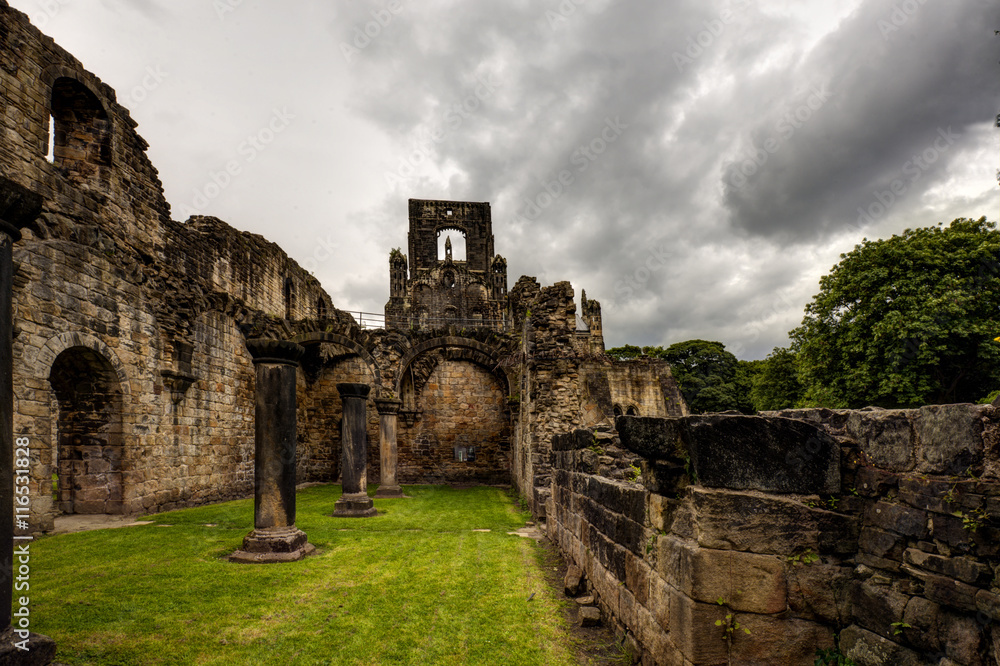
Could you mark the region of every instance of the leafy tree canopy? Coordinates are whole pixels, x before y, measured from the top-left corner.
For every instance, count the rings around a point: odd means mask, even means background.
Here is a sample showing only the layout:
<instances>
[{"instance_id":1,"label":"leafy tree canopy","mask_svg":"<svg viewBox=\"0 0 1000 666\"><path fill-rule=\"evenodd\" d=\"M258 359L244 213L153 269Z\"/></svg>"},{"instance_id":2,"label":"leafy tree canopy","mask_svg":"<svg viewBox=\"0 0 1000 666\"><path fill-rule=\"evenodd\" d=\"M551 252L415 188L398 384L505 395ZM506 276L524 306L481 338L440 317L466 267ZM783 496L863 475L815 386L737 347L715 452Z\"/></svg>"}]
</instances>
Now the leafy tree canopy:
<instances>
[{"instance_id":1,"label":"leafy tree canopy","mask_svg":"<svg viewBox=\"0 0 1000 666\"><path fill-rule=\"evenodd\" d=\"M865 240L849 253L820 282L821 291L807 307L802 325L791 332L800 378L805 388L805 403L836 407L911 406L933 403L974 402L1000 386L1000 343L993 341L1000 333L1000 234L984 217L978 220L956 219L950 225L916 229L885 240Z\"/></svg>"},{"instance_id":2,"label":"leafy tree canopy","mask_svg":"<svg viewBox=\"0 0 1000 666\"><path fill-rule=\"evenodd\" d=\"M755 409L760 411L793 408L800 405L803 398L803 387L798 378L798 372L796 364L796 354L789 349L775 347L765 360L758 362L758 372L753 376L750 394L751 401Z\"/></svg>"},{"instance_id":3,"label":"leafy tree canopy","mask_svg":"<svg viewBox=\"0 0 1000 666\"><path fill-rule=\"evenodd\" d=\"M748 406L741 393L737 380L738 360L718 341L690 340L671 345L663 350L662 357L669 363L691 413L719 412Z\"/></svg>"}]
</instances>

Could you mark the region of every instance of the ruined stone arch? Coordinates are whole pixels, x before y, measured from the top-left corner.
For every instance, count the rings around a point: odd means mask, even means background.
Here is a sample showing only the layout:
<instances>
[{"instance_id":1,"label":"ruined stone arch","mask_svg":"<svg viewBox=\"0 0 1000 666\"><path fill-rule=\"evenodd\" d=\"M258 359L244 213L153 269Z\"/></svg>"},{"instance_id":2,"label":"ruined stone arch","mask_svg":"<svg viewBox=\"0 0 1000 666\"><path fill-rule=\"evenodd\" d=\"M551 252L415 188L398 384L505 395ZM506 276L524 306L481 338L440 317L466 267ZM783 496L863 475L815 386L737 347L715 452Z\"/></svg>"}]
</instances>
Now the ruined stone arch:
<instances>
[{"instance_id":1,"label":"ruined stone arch","mask_svg":"<svg viewBox=\"0 0 1000 666\"><path fill-rule=\"evenodd\" d=\"M331 343L339 345L349 350L360 357L368 366L373 376L376 387L382 387L381 371L370 351L359 343L346 336L331 332L315 331L296 336L292 341L304 346L323 343Z\"/></svg>"},{"instance_id":2,"label":"ruined stone arch","mask_svg":"<svg viewBox=\"0 0 1000 666\"><path fill-rule=\"evenodd\" d=\"M48 341L38 352L35 359L35 372L47 379L50 388L49 399L52 436L41 480L47 486L50 474L55 473L57 510L62 513L117 514L125 511L125 491L122 464L126 457L125 436L126 398L132 391L124 366L113 351L99 340L85 333L63 333Z\"/></svg>"},{"instance_id":3,"label":"ruined stone arch","mask_svg":"<svg viewBox=\"0 0 1000 666\"><path fill-rule=\"evenodd\" d=\"M84 347L96 352L105 358L112 367L117 375L119 384L124 395L131 395L132 391L131 384L125 366L111 349L97 338L89 334L81 332L71 332L60 334L52 338L36 352L32 365L34 369L33 374L39 377L47 377L56 359L62 352L74 347Z\"/></svg>"},{"instance_id":4,"label":"ruined stone arch","mask_svg":"<svg viewBox=\"0 0 1000 666\"><path fill-rule=\"evenodd\" d=\"M450 351L448 357L452 360L467 360L482 366L488 370L498 378L506 390L510 393L511 380L506 371L502 367L500 355L489 346L474 339L464 338L453 336L443 336L430 339L413 346L400 361L394 388L396 395L402 395L403 380L413 362L420 356L432 350L443 349Z\"/></svg>"}]
</instances>

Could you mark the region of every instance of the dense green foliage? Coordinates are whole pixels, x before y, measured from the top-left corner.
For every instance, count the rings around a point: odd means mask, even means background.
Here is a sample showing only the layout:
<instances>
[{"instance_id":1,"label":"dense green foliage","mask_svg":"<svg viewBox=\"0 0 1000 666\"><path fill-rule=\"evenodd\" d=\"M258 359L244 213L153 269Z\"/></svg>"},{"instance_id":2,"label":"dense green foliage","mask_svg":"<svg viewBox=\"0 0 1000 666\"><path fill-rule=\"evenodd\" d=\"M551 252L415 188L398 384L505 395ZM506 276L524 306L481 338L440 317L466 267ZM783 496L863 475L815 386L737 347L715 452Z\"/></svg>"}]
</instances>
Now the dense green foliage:
<instances>
[{"instance_id":1,"label":"dense green foliage","mask_svg":"<svg viewBox=\"0 0 1000 666\"><path fill-rule=\"evenodd\" d=\"M281 664L496 664L574 664L567 626L558 607L563 602L544 581L542 548L533 540L509 535L531 517L517 509L501 489L485 487L458 490L444 487L406 486L409 499L375 499L379 516L365 519L329 517L341 487L324 484L298 493L298 523L318 549L315 555L294 563L255 565L229 563L224 557L238 547L254 521L252 499L155 515L150 525L44 537L31 545L31 629L54 637L58 646L57 662L68 664L218 664L227 666Z\"/></svg>"},{"instance_id":2,"label":"dense green foliage","mask_svg":"<svg viewBox=\"0 0 1000 666\"><path fill-rule=\"evenodd\" d=\"M752 387L750 392L751 402L756 410L775 410L793 408L801 404L803 397L803 388L798 378L795 353L785 348L774 348L765 360L757 362L757 370L752 379Z\"/></svg>"},{"instance_id":3,"label":"dense green foliage","mask_svg":"<svg viewBox=\"0 0 1000 666\"><path fill-rule=\"evenodd\" d=\"M886 240L864 241L848 254L820 281L821 291L807 307L802 325L790 333L797 353L798 376L805 388L805 403L834 407L891 406L915 406L928 403L975 402L1000 385L1000 345L994 340L1000 333L1000 232L984 218L977 220L959 219L946 226L910 230Z\"/></svg>"}]
</instances>

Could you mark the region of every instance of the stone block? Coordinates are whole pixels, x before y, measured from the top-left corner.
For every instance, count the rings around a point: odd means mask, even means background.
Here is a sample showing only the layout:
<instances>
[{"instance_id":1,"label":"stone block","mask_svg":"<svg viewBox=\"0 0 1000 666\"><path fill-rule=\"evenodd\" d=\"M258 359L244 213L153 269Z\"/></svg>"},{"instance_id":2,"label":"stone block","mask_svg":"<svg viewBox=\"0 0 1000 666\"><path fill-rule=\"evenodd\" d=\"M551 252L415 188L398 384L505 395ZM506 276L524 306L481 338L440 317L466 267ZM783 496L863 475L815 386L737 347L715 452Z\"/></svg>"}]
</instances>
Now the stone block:
<instances>
[{"instance_id":1,"label":"stone block","mask_svg":"<svg viewBox=\"0 0 1000 666\"><path fill-rule=\"evenodd\" d=\"M977 611L976 595L979 590L972 586L950 578L933 574L923 574L919 576L924 582L924 596L928 599L943 606L954 608L964 611L973 612Z\"/></svg>"},{"instance_id":2,"label":"stone block","mask_svg":"<svg viewBox=\"0 0 1000 666\"><path fill-rule=\"evenodd\" d=\"M914 566L927 571L937 573L972 585L987 586L994 574L989 566L970 557L961 556L955 557L946 557L925 552L915 548L908 548L904 554L904 561Z\"/></svg>"},{"instance_id":3,"label":"stone block","mask_svg":"<svg viewBox=\"0 0 1000 666\"><path fill-rule=\"evenodd\" d=\"M848 587L848 595L850 600L852 616L859 625L870 631L891 639L894 631L892 623L902 621L904 613L909 597L893 590L888 584L880 584L881 581L874 577L867 580L853 580Z\"/></svg>"},{"instance_id":4,"label":"stone block","mask_svg":"<svg viewBox=\"0 0 1000 666\"><path fill-rule=\"evenodd\" d=\"M658 572L666 583L697 602L714 603L721 599L729 604L734 610L759 613L776 613L784 611L787 605L787 589L784 563L780 558L768 555L759 555L729 550L710 550L670 537L662 537L657 541L658 553Z\"/></svg>"},{"instance_id":5,"label":"stone block","mask_svg":"<svg viewBox=\"0 0 1000 666\"><path fill-rule=\"evenodd\" d=\"M962 475L969 467L980 467L983 462L984 448L980 418L985 406L967 404L923 406L919 410L919 419L916 424L917 456L916 472L929 474Z\"/></svg>"},{"instance_id":6,"label":"stone block","mask_svg":"<svg viewBox=\"0 0 1000 666\"><path fill-rule=\"evenodd\" d=\"M941 645L938 634L939 628L940 605L919 596L910 599L906 606L902 620L910 628L902 628L901 635L911 644L923 652L935 652L941 650Z\"/></svg>"},{"instance_id":7,"label":"stone block","mask_svg":"<svg viewBox=\"0 0 1000 666\"><path fill-rule=\"evenodd\" d=\"M583 581L583 571L576 564L572 564L567 567L567 572L564 579L564 591L567 596L574 597L581 591L581 584Z\"/></svg>"},{"instance_id":8,"label":"stone block","mask_svg":"<svg viewBox=\"0 0 1000 666\"><path fill-rule=\"evenodd\" d=\"M852 571L851 567L815 563L791 565L787 571L788 605L795 615L810 619L816 619L831 625L835 625L848 616L847 591Z\"/></svg>"},{"instance_id":9,"label":"stone block","mask_svg":"<svg viewBox=\"0 0 1000 666\"><path fill-rule=\"evenodd\" d=\"M927 513L903 504L880 501L869 506L865 512L864 521L866 526L872 526L887 530L906 536L921 539L926 538L928 531L928 518Z\"/></svg>"},{"instance_id":10,"label":"stone block","mask_svg":"<svg viewBox=\"0 0 1000 666\"><path fill-rule=\"evenodd\" d=\"M672 418L632 417L618 417L615 424L620 436L622 447L651 460L672 460L681 462L690 455L682 436L682 419Z\"/></svg>"},{"instance_id":11,"label":"stone block","mask_svg":"<svg viewBox=\"0 0 1000 666\"><path fill-rule=\"evenodd\" d=\"M690 490L699 545L709 548L788 556L807 548L819 553L828 552L851 554L857 552L858 532L857 518L821 509L808 507L797 501L781 497L722 490L712 490L695 487Z\"/></svg>"},{"instance_id":12,"label":"stone block","mask_svg":"<svg viewBox=\"0 0 1000 666\"><path fill-rule=\"evenodd\" d=\"M892 472L905 472L914 468L914 437L912 421L914 414L912 410L880 410L859 410L850 412L845 424L845 434L858 443L859 450L867 461L882 469Z\"/></svg>"},{"instance_id":13,"label":"stone block","mask_svg":"<svg viewBox=\"0 0 1000 666\"><path fill-rule=\"evenodd\" d=\"M860 532L858 544L860 553L882 560L888 560L896 563L893 569L898 568L898 564L902 562L903 552L906 546L906 542L900 535L871 527L866 527Z\"/></svg>"},{"instance_id":14,"label":"stone block","mask_svg":"<svg viewBox=\"0 0 1000 666\"><path fill-rule=\"evenodd\" d=\"M708 604L696 602L681 592L669 587L669 613L671 624L670 638L678 649L690 663L700 666L720 666L730 664L723 629L714 623L725 619L726 610L717 604Z\"/></svg>"},{"instance_id":15,"label":"stone block","mask_svg":"<svg viewBox=\"0 0 1000 666\"><path fill-rule=\"evenodd\" d=\"M924 666L925 662L919 654L899 644L856 625L851 625L843 630L840 635L840 648L843 653L858 664L865 666Z\"/></svg>"},{"instance_id":16,"label":"stone block","mask_svg":"<svg viewBox=\"0 0 1000 666\"><path fill-rule=\"evenodd\" d=\"M965 529L962 518L957 516L937 513L931 513L930 536L934 539L945 543L950 547L965 552L970 551L973 533Z\"/></svg>"},{"instance_id":17,"label":"stone block","mask_svg":"<svg viewBox=\"0 0 1000 666\"><path fill-rule=\"evenodd\" d=\"M732 634L732 664L752 664L756 666L784 666L814 663L816 650L832 647L834 642L832 629L817 623L795 618L783 619L762 615L738 613L735 618L742 627Z\"/></svg>"},{"instance_id":18,"label":"stone block","mask_svg":"<svg viewBox=\"0 0 1000 666\"><path fill-rule=\"evenodd\" d=\"M647 605L654 619L661 628L665 631L670 631L669 598L669 587L660 575L653 574L650 578L649 591L649 596Z\"/></svg>"},{"instance_id":19,"label":"stone block","mask_svg":"<svg viewBox=\"0 0 1000 666\"><path fill-rule=\"evenodd\" d=\"M976 594L975 601L978 613L982 613L984 618L989 618L994 621L1000 621L1000 595L990 591L984 590L979 590Z\"/></svg>"}]
</instances>

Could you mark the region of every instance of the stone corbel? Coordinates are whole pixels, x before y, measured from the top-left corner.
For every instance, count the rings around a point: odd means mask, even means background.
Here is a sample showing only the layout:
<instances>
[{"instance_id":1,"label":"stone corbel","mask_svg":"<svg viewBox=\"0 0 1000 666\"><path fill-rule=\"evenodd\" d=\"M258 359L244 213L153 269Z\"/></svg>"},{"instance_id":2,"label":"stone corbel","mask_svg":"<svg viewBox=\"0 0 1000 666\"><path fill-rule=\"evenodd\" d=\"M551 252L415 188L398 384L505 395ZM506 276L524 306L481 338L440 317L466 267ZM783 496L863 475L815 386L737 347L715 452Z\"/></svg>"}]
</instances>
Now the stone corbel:
<instances>
[{"instance_id":1,"label":"stone corbel","mask_svg":"<svg viewBox=\"0 0 1000 666\"><path fill-rule=\"evenodd\" d=\"M174 405L178 404L182 401L188 390L198 378L195 376L169 369L160 370L165 386L171 390L171 399Z\"/></svg>"},{"instance_id":2,"label":"stone corbel","mask_svg":"<svg viewBox=\"0 0 1000 666\"><path fill-rule=\"evenodd\" d=\"M415 422L419 421L422 411L420 410L400 410L399 415L407 426L408 427L412 427Z\"/></svg>"}]
</instances>

